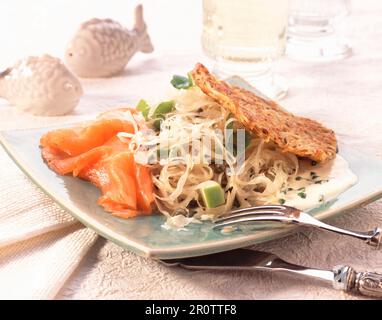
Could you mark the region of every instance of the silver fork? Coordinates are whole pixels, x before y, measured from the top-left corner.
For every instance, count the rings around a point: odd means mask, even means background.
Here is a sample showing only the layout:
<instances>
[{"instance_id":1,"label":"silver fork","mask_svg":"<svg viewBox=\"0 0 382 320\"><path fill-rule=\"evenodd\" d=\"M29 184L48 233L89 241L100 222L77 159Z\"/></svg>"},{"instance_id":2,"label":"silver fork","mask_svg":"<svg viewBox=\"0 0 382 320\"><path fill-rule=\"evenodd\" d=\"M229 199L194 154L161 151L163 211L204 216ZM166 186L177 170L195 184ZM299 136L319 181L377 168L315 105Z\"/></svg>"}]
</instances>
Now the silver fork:
<instances>
[{"instance_id":1,"label":"silver fork","mask_svg":"<svg viewBox=\"0 0 382 320\"><path fill-rule=\"evenodd\" d=\"M279 222L289 224L295 224L303 226L308 226L317 228L356 238L364 241L369 245L379 249L382 240L382 236L380 228L376 228L370 231L364 232L359 232L348 230L333 226L327 224L318 220L309 214L292 207L281 205L264 205L234 210L227 212L225 216L214 221L215 224L213 228L222 228L239 224L246 224L258 222Z\"/></svg>"}]
</instances>

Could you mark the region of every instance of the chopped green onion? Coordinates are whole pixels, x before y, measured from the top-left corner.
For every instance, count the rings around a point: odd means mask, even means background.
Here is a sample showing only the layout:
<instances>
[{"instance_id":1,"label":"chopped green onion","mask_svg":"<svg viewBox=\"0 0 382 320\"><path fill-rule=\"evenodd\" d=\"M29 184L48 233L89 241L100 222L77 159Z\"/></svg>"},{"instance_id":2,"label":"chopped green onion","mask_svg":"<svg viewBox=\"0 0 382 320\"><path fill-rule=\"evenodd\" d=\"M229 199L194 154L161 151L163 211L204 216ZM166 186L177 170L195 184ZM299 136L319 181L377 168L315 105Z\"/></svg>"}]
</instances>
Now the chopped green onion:
<instances>
[{"instance_id":1,"label":"chopped green onion","mask_svg":"<svg viewBox=\"0 0 382 320\"><path fill-rule=\"evenodd\" d=\"M215 181L210 180L212 181L207 181L200 189L201 193L204 203L207 208L214 208L223 205L225 202L225 197L223 188Z\"/></svg>"},{"instance_id":2,"label":"chopped green onion","mask_svg":"<svg viewBox=\"0 0 382 320\"><path fill-rule=\"evenodd\" d=\"M302 177L300 176L298 176L294 179L297 181L303 180L302 179Z\"/></svg>"},{"instance_id":3,"label":"chopped green onion","mask_svg":"<svg viewBox=\"0 0 382 320\"><path fill-rule=\"evenodd\" d=\"M171 81L172 86L176 88L177 89L188 89L193 86L193 81L190 74L188 74L188 77L186 77L178 75L174 75Z\"/></svg>"},{"instance_id":4,"label":"chopped green onion","mask_svg":"<svg viewBox=\"0 0 382 320\"><path fill-rule=\"evenodd\" d=\"M150 108L150 107L147 102L143 99L141 99L138 103L136 107L136 109L140 111L144 117L147 122L148 119L148 115Z\"/></svg>"},{"instance_id":5,"label":"chopped green onion","mask_svg":"<svg viewBox=\"0 0 382 320\"><path fill-rule=\"evenodd\" d=\"M171 112L175 110L175 102L172 100L168 101L166 101L161 103L156 107L154 112L153 114L153 118L160 118L164 117L164 115Z\"/></svg>"},{"instance_id":6,"label":"chopped green onion","mask_svg":"<svg viewBox=\"0 0 382 320\"><path fill-rule=\"evenodd\" d=\"M233 130L234 129L233 126L233 121L232 121L226 125L226 129L229 129Z\"/></svg>"},{"instance_id":7,"label":"chopped green onion","mask_svg":"<svg viewBox=\"0 0 382 320\"><path fill-rule=\"evenodd\" d=\"M156 131L159 131L161 127L161 125L163 121L164 120L159 118L157 119L153 122L153 126Z\"/></svg>"},{"instance_id":8,"label":"chopped green onion","mask_svg":"<svg viewBox=\"0 0 382 320\"><path fill-rule=\"evenodd\" d=\"M286 200L281 198L280 200L279 198L279 202L282 206L286 201Z\"/></svg>"},{"instance_id":9,"label":"chopped green onion","mask_svg":"<svg viewBox=\"0 0 382 320\"><path fill-rule=\"evenodd\" d=\"M175 110L175 102L172 100L168 101L166 101L159 104L158 104L153 113L153 114L152 118L156 120L153 123L154 128L158 131L160 130L161 124L166 114L171 112Z\"/></svg>"}]
</instances>

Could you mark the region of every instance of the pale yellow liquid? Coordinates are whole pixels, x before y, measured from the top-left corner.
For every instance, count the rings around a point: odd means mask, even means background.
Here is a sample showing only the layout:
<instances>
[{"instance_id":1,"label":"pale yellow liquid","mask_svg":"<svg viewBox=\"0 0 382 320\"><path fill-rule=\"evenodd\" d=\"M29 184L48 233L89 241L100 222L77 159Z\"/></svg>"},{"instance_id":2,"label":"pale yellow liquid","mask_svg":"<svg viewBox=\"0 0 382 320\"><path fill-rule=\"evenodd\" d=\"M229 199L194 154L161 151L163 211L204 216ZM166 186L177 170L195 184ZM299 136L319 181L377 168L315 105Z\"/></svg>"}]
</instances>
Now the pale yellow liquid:
<instances>
[{"instance_id":1,"label":"pale yellow liquid","mask_svg":"<svg viewBox=\"0 0 382 320\"><path fill-rule=\"evenodd\" d=\"M288 15L288 0L203 0L203 31L202 42L204 51L208 56L217 61L252 63L260 63L275 59L284 53L286 38L286 31Z\"/></svg>"}]
</instances>

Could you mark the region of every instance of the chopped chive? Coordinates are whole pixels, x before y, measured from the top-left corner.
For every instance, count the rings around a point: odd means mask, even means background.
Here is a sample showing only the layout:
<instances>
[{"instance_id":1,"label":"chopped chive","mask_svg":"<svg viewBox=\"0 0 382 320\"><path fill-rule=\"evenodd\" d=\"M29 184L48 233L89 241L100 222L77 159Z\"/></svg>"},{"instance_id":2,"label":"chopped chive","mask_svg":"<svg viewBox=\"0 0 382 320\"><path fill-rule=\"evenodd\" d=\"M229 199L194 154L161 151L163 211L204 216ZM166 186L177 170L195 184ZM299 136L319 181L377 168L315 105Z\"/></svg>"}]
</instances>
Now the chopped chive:
<instances>
[{"instance_id":1,"label":"chopped chive","mask_svg":"<svg viewBox=\"0 0 382 320\"><path fill-rule=\"evenodd\" d=\"M311 177L313 180L318 178L319 176L315 173L317 172L312 172L314 171L310 172Z\"/></svg>"},{"instance_id":2,"label":"chopped chive","mask_svg":"<svg viewBox=\"0 0 382 320\"><path fill-rule=\"evenodd\" d=\"M330 180L319 180L314 182L316 183L314 184L320 184L328 182Z\"/></svg>"},{"instance_id":3,"label":"chopped chive","mask_svg":"<svg viewBox=\"0 0 382 320\"><path fill-rule=\"evenodd\" d=\"M300 191L304 191L303 192L307 189L304 187L302 187L296 190Z\"/></svg>"},{"instance_id":4,"label":"chopped chive","mask_svg":"<svg viewBox=\"0 0 382 320\"><path fill-rule=\"evenodd\" d=\"M306 193L305 192L302 192L298 193L298 195L299 196L304 199L306 198Z\"/></svg>"},{"instance_id":5,"label":"chopped chive","mask_svg":"<svg viewBox=\"0 0 382 320\"><path fill-rule=\"evenodd\" d=\"M289 187L287 190L288 191L293 191L294 189Z\"/></svg>"},{"instance_id":6,"label":"chopped chive","mask_svg":"<svg viewBox=\"0 0 382 320\"><path fill-rule=\"evenodd\" d=\"M283 204L287 201L286 200L281 198L280 200L279 198L279 203L282 204Z\"/></svg>"},{"instance_id":7,"label":"chopped chive","mask_svg":"<svg viewBox=\"0 0 382 320\"><path fill-rule=\"evenodd\" d=\"M297 181L303 180L302 179L302 177L300 176L298 176L294 179Z\"/></svg>"}]
</instances>

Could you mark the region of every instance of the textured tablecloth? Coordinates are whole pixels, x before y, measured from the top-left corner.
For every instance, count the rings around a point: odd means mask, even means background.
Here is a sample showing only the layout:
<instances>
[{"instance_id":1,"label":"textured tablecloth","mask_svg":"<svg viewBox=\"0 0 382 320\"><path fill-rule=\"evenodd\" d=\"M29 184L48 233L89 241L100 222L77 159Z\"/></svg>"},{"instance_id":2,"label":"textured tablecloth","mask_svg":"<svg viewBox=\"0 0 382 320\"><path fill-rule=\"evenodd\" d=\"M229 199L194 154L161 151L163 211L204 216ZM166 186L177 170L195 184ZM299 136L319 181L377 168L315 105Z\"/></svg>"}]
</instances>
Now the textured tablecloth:
<instances>
[{"instance_id":1,"label":"textured tablecloth","mask_svg":"<svg viewBox=\"0 0 382 320\"><path fill-rule=\"evenodd\" d=\"M168 269L149 259L139 257L103 239L84 229L37 189L14 165L0 149L0 216L10 225L6 215L18 214L25 218L30 210L37 210L48 217L51 211L55 218L68 222L68 226L44 235L52 238L43 249L47 252L81 237L90 248L88 252L76 252L79 258L59 272L71 277L63 284L59 292L53 291L35 296L68 299L106 298L111 299L325 299L355 299L356 297L327 288L313 282L281 275L262 272L209 272ZM302 63L283 58L277 69L289 80L289 94L281 103L290 111L316 119L335 130L340 142L382 158L382 18L382 2L375 0L353 0L353 11L350 20L354 52L353 56L343 61L322 64ZM208 61L201 55L199 42L201 18L200 3L161 1L163 11L159 13L158 1L142 1L146 7L147 22L152 31L156 54L136 56L125 73L119 77L102 80L83 80L85 95L74 115L60 118L34 118L19 114L4 102L0 102L0 129L39 127L47 124L73 121L112 107L134 103L142 97L154 101L161 98L172 73L184 73L192 67L196 61ZM349 264L360 270L372 270L382 272L382 251L376 251L355 240L319 231L302 228L296 233L282 239L255 246L255 248L275 253L288 261L313 267L330 268L339 264ZM366 230L382 224L382 202L378 201L365 207L348 212L328 222L341 227ZM13 57L16 47L11 47L1 59L1 64ZM59 52L57 37L51 37L52 53ZM24 247L38 245L40 236L28 240ZM8 252L3 249L0 253L0 270ZM0 14L0 28L5 17L6 11ZM36 2L43 6L53 5L41 0ZM132 4L128 4L127 17L131 12ZM101 6L99 1L94 1L95 9ZM46 32L35 39L49 37ZM13 241L1 238L1 219L0 224L0 241ZM24 44L28 52L35 48ZM42 23L36 29L48 27ZM25 275L29 271L28 266L24 266ZM68 248L72 255L77 251ZM14 195L23 193L22 197Z\"/></svg>"}]
</instances>

